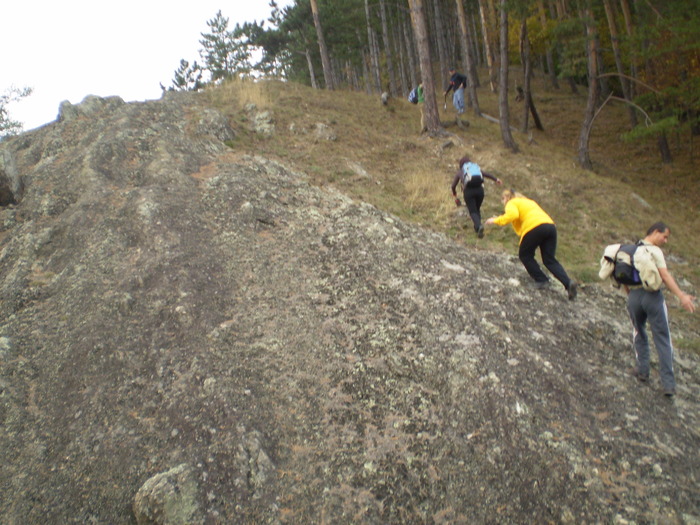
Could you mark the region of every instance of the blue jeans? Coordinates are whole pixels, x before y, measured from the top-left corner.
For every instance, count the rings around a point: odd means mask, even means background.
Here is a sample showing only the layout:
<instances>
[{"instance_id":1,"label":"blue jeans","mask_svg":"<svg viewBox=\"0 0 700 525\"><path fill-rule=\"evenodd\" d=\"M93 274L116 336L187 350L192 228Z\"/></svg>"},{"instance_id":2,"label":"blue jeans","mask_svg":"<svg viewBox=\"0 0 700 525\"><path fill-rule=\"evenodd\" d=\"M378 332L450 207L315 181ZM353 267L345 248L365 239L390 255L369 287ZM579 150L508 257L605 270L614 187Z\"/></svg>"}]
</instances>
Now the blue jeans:
<instances>
[{"instance_id":1,"label":"blue jeans","mask_svg":"<svg viewBox=\"0 0 700 525\"><path fill-rule=\"evenodd\" d=\"M465 106L464 97L464 88L460 87L454 91L453 98L453 104L458 114L464 113Z\"/></svg>"}]
</instances>

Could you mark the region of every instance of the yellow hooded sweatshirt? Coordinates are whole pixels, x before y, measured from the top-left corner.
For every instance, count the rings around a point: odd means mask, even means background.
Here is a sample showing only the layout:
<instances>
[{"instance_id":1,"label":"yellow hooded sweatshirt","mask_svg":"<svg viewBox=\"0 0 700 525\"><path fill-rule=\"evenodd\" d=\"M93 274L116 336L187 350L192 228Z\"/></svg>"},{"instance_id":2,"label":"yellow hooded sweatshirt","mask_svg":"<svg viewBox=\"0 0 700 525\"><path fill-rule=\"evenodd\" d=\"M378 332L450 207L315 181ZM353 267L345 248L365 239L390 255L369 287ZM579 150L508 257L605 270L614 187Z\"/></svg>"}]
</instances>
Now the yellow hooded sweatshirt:
<instances>
[{"instance_id":1,"label":"yellow hooded sweatshirt","mask_svg":"<svg viewBox=\"0 0 700 525\"><path fill-rule=\"evenodd\" d=\"M501 226L511 223L515 233L519 236L521 241L528 232L543 224L554 224L554 222L548 214L533 200L523 197L514 197L505 204L505 209L504 214L494 219L495 223Z\"/></svg>"}]
</instances>

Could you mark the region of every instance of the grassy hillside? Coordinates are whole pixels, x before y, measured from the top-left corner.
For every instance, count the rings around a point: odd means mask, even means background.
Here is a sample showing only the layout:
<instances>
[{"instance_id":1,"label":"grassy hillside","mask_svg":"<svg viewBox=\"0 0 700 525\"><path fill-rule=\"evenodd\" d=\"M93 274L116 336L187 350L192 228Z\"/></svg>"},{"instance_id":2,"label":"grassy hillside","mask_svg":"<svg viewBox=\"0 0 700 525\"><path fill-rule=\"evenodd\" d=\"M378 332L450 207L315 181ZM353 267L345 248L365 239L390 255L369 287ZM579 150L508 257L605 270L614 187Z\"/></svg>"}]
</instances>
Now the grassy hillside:
<instances>
[{"instance_id":1,"label":"grassy hillside","mask_svg":"<svg viewBox=\"0 0 700 525\"><path fill-rule=\"evenodd\" d=\"M378 97L355 92L330 92L282 82L233 83L208 91L211 103L230 117L239 133L233 150L274 157L309 174L318 185L331 185L356 198L364 200L401 217L440 231L474 248L516 255L518 242L511 228L490 228L484 240L477 240L463 208L455 208L449 189L459 158L466 153L513 188L537 200L553 217L559 229L559 258L572 275L584 284L597 282L598 260L605 244L640 237L651 223L662 219L670 225L673 233L666 249L670 267L685 290L696 294L700 280L700 248L694 237L700 226L698 179L692 157L692 145L687 137L670 137L675 156L674 165L663 166L654 141L627 144L620 138L628 123L626 109L618 104L607 104L596 120L589 144L595 172L579 169L576 160L576 145L585 103L585 90L575 96L568 87L553 91L535 80L534 97L545 131L513 132L521 152L513 153L503 147L498 124L472 115L468 110L462 118L465 128L454 125L456 114L449 101L446 111L440 104L440 119L447 125L445 138L432 138L420 133L420 108L400 98L383 107ZM267 138L250 131L250 114L245 108L248 103L270 110L277 132ZM483 218L501 213L500 188L487 180ZM497 96L483 86L478 92L482 112L497 117ZM512 126L520 127L523 109L512 97L510 110ZM337 139L319 139L315 133L316 124L327 124ZM685 322L694 322L694 316L681 312L673 315Z\"/></svg>"}]
</instances>

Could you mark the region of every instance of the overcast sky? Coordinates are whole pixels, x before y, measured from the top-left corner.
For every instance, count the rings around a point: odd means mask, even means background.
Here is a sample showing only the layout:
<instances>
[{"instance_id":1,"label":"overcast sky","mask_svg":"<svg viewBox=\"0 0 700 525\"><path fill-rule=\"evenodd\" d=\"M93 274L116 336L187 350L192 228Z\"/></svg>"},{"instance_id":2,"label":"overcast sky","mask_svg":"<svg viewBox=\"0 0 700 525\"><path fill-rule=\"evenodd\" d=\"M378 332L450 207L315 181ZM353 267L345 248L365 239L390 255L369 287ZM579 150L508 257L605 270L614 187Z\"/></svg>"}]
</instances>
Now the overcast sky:
<instances>
[{"instance_id":1,"label":"overcast sky","mask_svg":"<svg viewBox=\"0 0 700 525\"><path fill-rule=\"evenodd\" d=\"M237 23L267 20L270 14L269 0L195 0L191 2L177 2L158 0L121 0L117 1L81 0L17 0L4 3L2 10L2 26L0 30L0 93L4 94L9 87L32 87L32 95L8 106L11 118L23 123L25 131L55 120L61 102L67 100L74 104L81 102L87 95L108 96L118 95L126 101L158 99L161 95L160 82L169 87L181 59L203 63L199 55L201 34L210 32L207 23L220 10L229 20L229 28L233 29ZM294 0L277 0L281 7L292 4Z\"/></svg>"}]
</instances>

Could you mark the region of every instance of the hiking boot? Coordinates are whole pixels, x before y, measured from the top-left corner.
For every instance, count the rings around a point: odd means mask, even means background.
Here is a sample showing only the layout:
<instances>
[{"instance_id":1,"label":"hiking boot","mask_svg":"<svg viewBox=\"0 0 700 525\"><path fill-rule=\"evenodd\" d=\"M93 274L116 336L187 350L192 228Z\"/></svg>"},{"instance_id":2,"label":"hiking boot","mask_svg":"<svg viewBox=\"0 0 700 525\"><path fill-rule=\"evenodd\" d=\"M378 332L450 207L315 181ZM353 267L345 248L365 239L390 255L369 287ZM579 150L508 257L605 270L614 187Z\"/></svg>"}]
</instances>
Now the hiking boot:
<instances>
[{"instance_id":1,"label":"hiking boot","mask_svg":"<svg viewBox=\"0 0 700 525\"><path fill-rule=\"evenodd\" d=\"M483 238L484 236L484 224L480 225L477 231L477 235L479 239Z\"/></svg>"},{"instance_id":2,"label":"hiking boot","mask_svg":"<svg viewBox=\"0 0 700 525\"><path fill-rule=\"evenodd\" d=\"M675 396L675 388L664 388L664 390L663 392L665 397L671 398Z\"/></svg>"},{"instance_id":3,"label":"hiking boot","mask_svg":"<svg viewBox=\"0 0 700 525\"><path fill-rule=\"evenodd\" d=\"M645 383L649 381L649 374L642 374L636 369L638 368L634 368L631 370L631 374L639 381Z\"/></svg>"},{"instance_id":4,"label":"hiking boot","mask_svg":"<svg viewBox=\"0 0 700 525\"><path fill-rule=\"evenodd\" d=\"M578 290L577 291L578 286L575 282L571 281L567 289L568 294L568 298L569 300L573 300L576 298Z\"/></svg>"},{"instance_id":5,"label":"hiking boot","mask_svg":"<svg viewBox=\"0 0 700 525\"><path fill-rule=\"evenodd\" d=\"M547 279L547 281L535 281L533 285L535 289L540 290L548 289L550 284L550 283Z\"/></svg>"}]
</instances>

